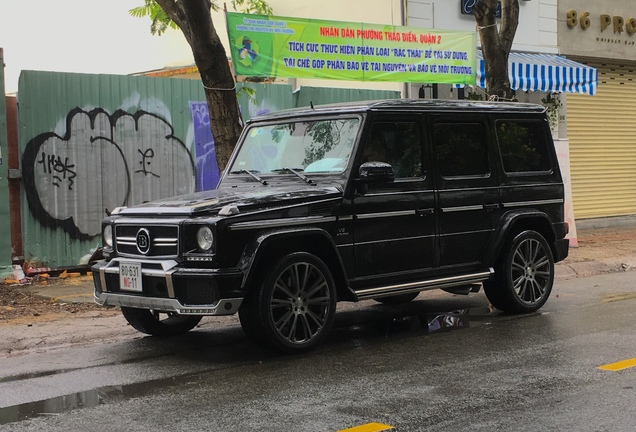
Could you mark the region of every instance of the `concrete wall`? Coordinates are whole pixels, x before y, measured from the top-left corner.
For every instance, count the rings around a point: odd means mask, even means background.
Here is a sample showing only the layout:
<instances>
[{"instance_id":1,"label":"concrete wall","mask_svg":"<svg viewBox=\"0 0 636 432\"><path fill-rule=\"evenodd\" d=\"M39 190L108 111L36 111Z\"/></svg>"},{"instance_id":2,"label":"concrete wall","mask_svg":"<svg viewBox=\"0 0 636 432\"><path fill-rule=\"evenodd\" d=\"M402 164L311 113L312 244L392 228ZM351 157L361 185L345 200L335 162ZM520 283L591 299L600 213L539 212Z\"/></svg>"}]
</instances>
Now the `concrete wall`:
<instances>
[{"instance_id":1,"label":"concrete wall","mask_svg":"<svg viewBox=\"0 0 636 432\"><path fill-rule=\"evenodd\" d=\"M550 53L557 53L557 0L536 0L526 1L520 0L520 8L519 25L514 39L513 50L520 51ZM476 31L476 24L474 16L461 14L461 1L437 0L408 0L407 13L409 26L418 27L470 31ZM476 38L479 46L479 37Z\"/></svg>"}]
</instances>

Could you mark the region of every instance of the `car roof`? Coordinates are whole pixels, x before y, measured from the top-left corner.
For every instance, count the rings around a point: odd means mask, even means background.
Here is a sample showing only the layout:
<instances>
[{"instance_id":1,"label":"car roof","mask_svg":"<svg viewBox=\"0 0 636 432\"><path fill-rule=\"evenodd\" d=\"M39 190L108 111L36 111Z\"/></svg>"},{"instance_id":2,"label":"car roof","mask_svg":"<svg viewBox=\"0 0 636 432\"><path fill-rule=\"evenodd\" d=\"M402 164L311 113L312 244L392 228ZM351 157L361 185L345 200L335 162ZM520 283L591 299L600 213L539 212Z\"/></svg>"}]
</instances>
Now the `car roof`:
<instances>
[{"instance_id":1,"label":"car roof","mask_svg":"<svg viewBox=\"0 0 636 432\"><path fill-rule=\"evenodd\" d=\"M456 111L468 112L466 111L485 112L493 111L500 112L508 112L543 113L546 109L543 105L513 102L490 102L466 100L418 99L387 99L383 100L372 100L310 106L278 111L251 118L248 122L265 121L292 117L309 116L325 114L337 114L356 113L372 111L405 111L430 112L445 111L449 112Z\"/></svg>"}]
</instances>

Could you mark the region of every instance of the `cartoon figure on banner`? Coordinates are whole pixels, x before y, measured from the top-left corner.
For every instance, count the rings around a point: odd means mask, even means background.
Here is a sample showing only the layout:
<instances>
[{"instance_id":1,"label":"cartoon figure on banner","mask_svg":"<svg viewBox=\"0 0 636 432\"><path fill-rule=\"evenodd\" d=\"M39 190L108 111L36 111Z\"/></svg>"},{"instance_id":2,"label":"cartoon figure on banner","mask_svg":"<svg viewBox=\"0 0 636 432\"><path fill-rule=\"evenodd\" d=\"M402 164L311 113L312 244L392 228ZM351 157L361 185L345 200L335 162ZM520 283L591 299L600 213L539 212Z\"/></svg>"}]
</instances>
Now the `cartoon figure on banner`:
<instances>
[{"instance_id":1,"label":"cartoon figure on banner","mask_svg":"<svg viewBox=\"0 0 636 432\"><path fill-rule=\"evenodd\" d=\"M254 63L258 58L260 49L258 43L252 40L247 36L242 36L236 40L236 45L238 50L239 60L243 65L248 67L252 67Z\"/></svg>"}]
</instances>

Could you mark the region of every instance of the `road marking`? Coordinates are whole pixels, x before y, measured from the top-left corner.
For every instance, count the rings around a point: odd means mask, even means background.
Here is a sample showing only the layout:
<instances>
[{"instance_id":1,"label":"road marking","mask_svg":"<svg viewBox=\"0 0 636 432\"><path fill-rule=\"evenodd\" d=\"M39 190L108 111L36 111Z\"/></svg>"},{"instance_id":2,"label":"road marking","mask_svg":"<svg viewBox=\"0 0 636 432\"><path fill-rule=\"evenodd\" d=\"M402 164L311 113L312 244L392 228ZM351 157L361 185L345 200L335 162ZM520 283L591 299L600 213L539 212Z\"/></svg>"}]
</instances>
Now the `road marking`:
<instances>
[{"instance_id":1,"label":"road marking","mask_svg":"<svg viewBox=\"0 0 636 432\"><path fill-rule=\"evenodd\" d=\"M634 367L636 367L636 358L632 358L632 359L625 360L605 365L597 367L599 368L599 369L611 371L618 371L629 368Z\"/></svg>"},{"instance_id":2,"label":"road marking","mask_svg":"<svg viewBox=\"0 0 636 432\"><path fill-rule=\"evenodd\" d=\"M618 294L614 294L606 296L601 300L604 303L608 303L620 301L636 299L636 293L616 293Z\"/></svg>"},{"instance_id":3,"label":"road marking","mask_svg":"<svg viewBox=\"0 0 636 432\"><path fill-rule=\"evenodd\" d=\"M389 425L377 423L370 423L362 425L351 428L340 430L337 432L375 432L386 431L394 429L394 427Z\"/></svg>"}]
</instances>

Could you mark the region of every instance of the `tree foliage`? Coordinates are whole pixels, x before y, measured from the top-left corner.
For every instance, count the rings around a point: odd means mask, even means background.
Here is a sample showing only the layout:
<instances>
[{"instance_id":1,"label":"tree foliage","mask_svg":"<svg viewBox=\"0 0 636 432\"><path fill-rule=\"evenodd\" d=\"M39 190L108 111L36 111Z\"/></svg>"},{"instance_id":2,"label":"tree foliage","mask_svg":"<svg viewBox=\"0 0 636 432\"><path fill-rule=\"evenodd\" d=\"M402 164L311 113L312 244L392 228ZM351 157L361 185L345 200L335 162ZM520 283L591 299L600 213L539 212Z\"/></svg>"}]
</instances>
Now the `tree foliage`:
<instances>
[{"instance_id":1,"label":"tree foliage","mask_svg":"<svg viewBox=\"0 0 636 432\"><path fill-rule=\"evenodd\" d=\"M151 25L150 30L152 35L162 35L169 27L176 30L180 28L176 24L157 3L155 0L144 0L144 6L140 6L129 10L129 14L134 17L139 18L149 17L151 20Z\"/></svg>"},{"instance_id":2,"label":"tree foliage","mask_svg":"<svg viewBox=\"0 0 636 432\"><path fill-rule=\"evenodd\" d=\"M217 33L210 13L220 9L215 0L144 0L144 5L130 10L130 14L135 17L149 17L151 21L150 29L152 34L161 35L169 28L180 29L192 50L195 63L201 77L210 116L210 125L215 143L217 162L220 170L224 169L241 132L242 124L235 90L236 86L229 66L228 57ZM272 10L265 0L231 0L232 8L248 13L271 14Z\"/></svg>"},{"instance_id":3,"label":"tree foliage","mask_svg":"<svg viewBox=\"0 0 636 432\"><path fill-rule=\"evenodd\" d=\"M151 34L156 35L162 35L168 28L179 29L179 27L155 0L144 0L144 5L129 10L129 14L134 17L139 18L149 17L151 20ZM234 10L239 10L243 13L269 15L273 13L272 9L266 1L262 0L232 0L231 4ZM212 0L210 3L211 10L219 12L220 8L216 1Z\"/></svg>"},{"instance_id":4,"label":"tree foliage","mask_svg":"<svg viewBox=\"0 0 636 432\"><path fill-rule=\"evenodd\" d=\"M498 0L477 0L473 10L478 27L485 66L486 82L486 91L490 98L494 96L501 99L513 99L513 93L511 89L508 71L508 59L518 25L519 13L519 0L501 0L501 22L498 29L496 18L496 11Z\"/></svg>"}]
</instances>

